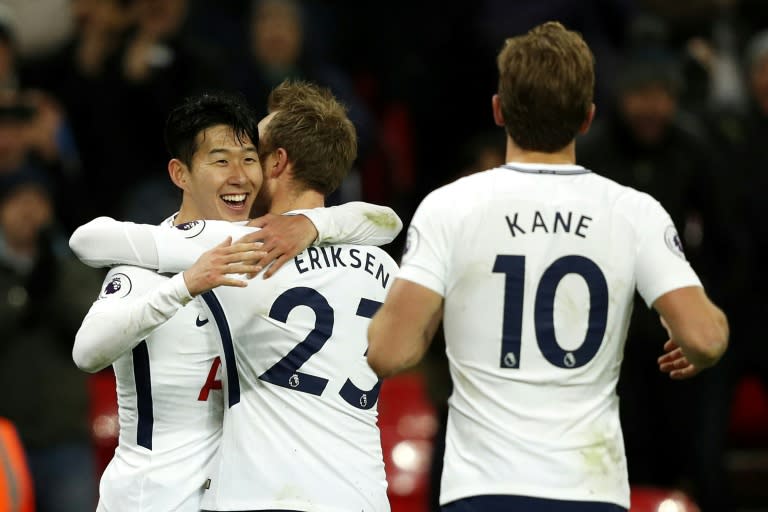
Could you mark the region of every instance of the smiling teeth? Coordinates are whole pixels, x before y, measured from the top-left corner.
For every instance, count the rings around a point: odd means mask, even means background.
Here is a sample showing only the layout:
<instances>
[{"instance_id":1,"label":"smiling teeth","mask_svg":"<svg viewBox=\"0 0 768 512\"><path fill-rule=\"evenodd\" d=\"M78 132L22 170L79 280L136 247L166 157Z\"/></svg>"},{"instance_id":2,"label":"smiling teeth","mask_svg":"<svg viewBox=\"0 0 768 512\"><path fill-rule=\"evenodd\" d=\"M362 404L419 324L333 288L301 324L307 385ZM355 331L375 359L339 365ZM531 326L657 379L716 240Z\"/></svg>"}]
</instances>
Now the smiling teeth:
<instances>
[{"instance_id":1,"label":"smiling teeth","mask_svg":"<svg viewBox=\"0 0 768 512\"><path fill-rule=\"evenodd\" d=\"M228 195L223 195L221 196L223 200L233 202L240 202L245 200L246 196L246 194L230 194Z\"/></svg>"}]
</instances>

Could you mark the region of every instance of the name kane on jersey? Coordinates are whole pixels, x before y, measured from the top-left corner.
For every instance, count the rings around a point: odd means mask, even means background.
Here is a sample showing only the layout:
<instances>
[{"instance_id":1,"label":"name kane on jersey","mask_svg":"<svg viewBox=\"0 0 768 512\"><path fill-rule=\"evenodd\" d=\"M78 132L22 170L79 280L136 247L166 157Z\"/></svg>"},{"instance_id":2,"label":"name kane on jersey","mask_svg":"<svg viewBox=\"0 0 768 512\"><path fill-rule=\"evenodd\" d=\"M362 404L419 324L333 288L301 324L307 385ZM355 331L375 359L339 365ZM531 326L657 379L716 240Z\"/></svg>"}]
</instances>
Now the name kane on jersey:
<instances>
[{"instance_id":1,"label":"name kane on jersey","mask_svg":"<svg viewBox=\"0 0 768 512\"><path fill-rule=\"evenodd\" d=\"M589 222L593 221L592 217L582 214L575 214L569 211L565 214L557 211L553 215L546 218L540 211L536 210L532 218L525 218L519 219L519 213L515 212L512 217L505 215L506 222L511 235L514 237L518 234L522 235L536 232L548 234L571 233L582 238L586 238L586 231L589 227Z\"/></svg>"}]
</instances>

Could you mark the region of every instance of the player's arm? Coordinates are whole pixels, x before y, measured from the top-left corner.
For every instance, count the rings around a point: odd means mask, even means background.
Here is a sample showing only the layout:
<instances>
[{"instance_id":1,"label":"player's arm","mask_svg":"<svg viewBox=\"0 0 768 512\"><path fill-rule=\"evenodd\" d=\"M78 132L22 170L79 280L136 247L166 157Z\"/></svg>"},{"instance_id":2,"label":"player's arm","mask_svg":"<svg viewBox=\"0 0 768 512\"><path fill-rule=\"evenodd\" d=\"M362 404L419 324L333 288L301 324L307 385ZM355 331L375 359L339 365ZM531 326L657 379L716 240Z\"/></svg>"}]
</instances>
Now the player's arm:
<instances>
[{"instance_id":1,"label":"player's arm","mask_svg":"<svg viewBox=\"0 0 768 512\"><path fill-rule=\"evenodd\" d=\"M158 327L166 322L195 296L218 286L228 286L245 287L247 282L233 278L231 274L254 272L254 268L229 260L240 256L230 254L230 238L205 253L185 272L166 279L150 271L133 267L116 267L107 275L99 299L92 306L77 332L73 349L73 358L78 367L89 372L96 372L111 364L123 354L134 347Z\"/></svg>"},{"instance_id":2,"label":"player's arm","mask_svg":"<svg viewBox=\"0 0 768 512\"><path fill-rule=\"evenodd\" d=\"M77 257L88 266L99 268L120 264L156 269L158 264L158 258L152 234L152 230L159 227L127 222L121 222L109 217L98 217L77 228L71 236L69 242L69 246Z\"/></svg>"},{"instance_id":3,"label":"player's arm","mask_svg":"<svg viewBox=\"0 0 768 512\"><path fill-rule=\"evenodd\" d=\"M404 279L396 279L383 305L374 316L369 326L368 333L369 347L367 355L368 363L377 375L382 378L392 375L415 365L420 361L432 340L442 317L443 298L437 293L423 286Z\"/></svg>"},{"instance_id":4,"label":"player's arm","mask_svg":"<svg viewBox=\"0 0 768 512\"><path fill-rule=\"evenodd\" d=\"M181 274L167 280L147 270L130 267L118 266L111 270L106 277L99 298L91 307L84 319L76 335L72 353L73 360L80 369L89 372L96 372L110 365L118 358L148 336L153 330L167 321L192 298L187 289Z\"/></svg>"},{"instance_id":5,"label":"player's arm","mask_svg":"<svg viewBox=\"0 0 768 512\"><path fill-rule=\"evenodd\" d=\"M367 355L369 365L381 377L391 375L414 365L420 361L429 346L442 318L445 293L451 276L450 263L455 221L449 209L454 203L444 189L430 193L420 204L409 227L405 251L398 275L387 295L383 304L372 320L368 330L369 348Z\"/></svg>"},{"instance_id":6,"label":"player's arm","mask_svg":"<svg viewBox=\"0 0 768 512\"><path fill-rule=\"evenodd\" d=\"M118 221L108 217L99 217L76 229L69 241L70 247L80 260L89 266L98 267L117 265L131 265L149 269L175 273L188 269L209 249L220 245L217 255L225 259L224 263L232 265L230 273L236 273L236 269L248 268L248 272L261 270L255 265L249 265L252 261L261 258L260 243L233 243L225 244L221 241L230 238L232 234L241 237L254 229L222 221L213 221L189 223L173 228L160 226ZM169 259L165 253L176 253L173 248L179 248L177 258L181 261L172 261L172 266L163 266L164 261Z\"/></svg>"},{"instance_id":7,"label":"player's arm","mask_svg":"<svg viewBox=\"0 0 768 512\"><path fill-rule=\"evenodd\" d=\"M627 217L634 219L633 229L637 237L636 277L638 290L648 305L653 307L660 315L662 323L667 329L670 338L664 346L665 354L658 360L660 370L669 373L674 380L687 378L716 363L726 350L728 342L728 325L725 315L708 298L698 277L686 259L683 248L672 220L660 204L646 195L639 195L626 201L621 204L633 212Z\"/></svg>"},{"instance_id":8,"label":"player's arm","mask_svg":"<svg viewBox=\"0 0 768 512\"><path fill-rule=\"evenodd\" d=\"M350 202L343 205L305 210L297 210L287 215L276 215L268 214L253 220L248 225L261 228L259 232L244 239L250 241L263 241L266 257L258 263L265 268L271 264L264 277L270 277L284 264L312 244L326 244L341 243L380 246L392 242L402 229L402 221L392 208L361 202ZM309 226L313 228L314 236L310 236Z\"/></svg>"},{"instance_id":9,"label":"player's arm","mask_svg":"<svg viewBox=\"0 0 768 512\"><path fill-rule=\"evenodd\" d=\"M660 315L669 335L669 339L664 347L666 353L658 359L660 371L669 373L671 378L678 379L688 378L717 363L724 353L728 344L729 329L726 316L706 295L703 288L694 286L682 288L665 293L654 302L653 306Z\"/></svg>"},{"instance_id":10,"label":"player's arm","mask_svg":"<svg viewBox=\"0 0 768 512\"><path fill-rule=\"evenodd\" d=\"M318 234L315 244L324 244L345 243L349 244L381 246L392 242L402 229L402 221L392 208L363 202L349 202L342 205L304 210L298 212L308 217L317 228Z\"/></svg>"}]
</instances>

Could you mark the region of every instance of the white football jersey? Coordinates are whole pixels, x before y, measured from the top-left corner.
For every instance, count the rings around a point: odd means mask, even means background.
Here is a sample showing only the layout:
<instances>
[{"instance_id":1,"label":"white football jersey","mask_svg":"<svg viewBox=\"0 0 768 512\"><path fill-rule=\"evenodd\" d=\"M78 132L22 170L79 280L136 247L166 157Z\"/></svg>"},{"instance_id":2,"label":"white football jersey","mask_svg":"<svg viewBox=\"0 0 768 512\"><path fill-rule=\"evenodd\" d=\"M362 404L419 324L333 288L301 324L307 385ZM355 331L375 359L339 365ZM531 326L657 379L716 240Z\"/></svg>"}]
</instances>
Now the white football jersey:
<instances>
[{"instance_id":1,"label":"white football jersey","mask_svg":"<svg viewBox=\"0 0 768 512\"><path fill-rule=\"evenodd\" d=\"M103 333L118 329L125 333L138 331L140 325L149 326L146 337L113 362L116 377L119 421L119 444L101 479L98 510L106 512L138 512L199 511L208 468L218 447L223 416L223 395L221 391L219 345L217 331L206 310L196 301L183 305L189 298L180 275L170 279L153 271L130 266L117 266L108 273L98 300L94 303L80 330L89 329L104 336L104 344L124 344L131 333L107 339ZM89 350L99 350L104 348L89 341Z\"/></svg>"},{"instance_id":2,"label":"white football jersey","mask_svg":"<svg viewBox=\"0 0 768 512\"><path fill-rule=\"evenodd\" d=\"M649 306L661 295L676 288L702 285L685 259L674 225L661 205L649 196L592 173L577 165L510 164L461 179L431 193L420 205L409 229L400 277L420 284L444 296L444 330L454 389L451 398L440 502L444 504L468 496L506 494L566 500L608 502L629 507L629 489L616 386L636 288Z\"/></svg>"},{"instance_id":3,"label":"white football jersey","mask_svg":"<svg viewBox=\"0 0 768 512\"><path fill-rule=\"evenodd\" d=\"M224 384L226 400L223 435L219 452L203 502L203 510L243 510L282 509L324 512L388 512L384 466L377 422L378 379L366 362L367 330L370 319L383 301L398 267L385 251L373 246L333 245L308 248L269 279L254 278L245 289L222 287L201 296L221 334L225 372Z\"/></svg>"},{"instance_id":4,"label":"white football jersey","mask_svg":"<svg viewBox=\"0 0 768 512\"><path fill-rule=\"evenodd\" d=\"M192 301L113 364L116 377L119 418L119 444L101 479L99 510L134 512L198 511L209 465L220 441L223 404L219 374L218 344L214 324L200 305ZM107 277L98 306L102 309L109 300L118 308L121 301L128 300L162 284L167 278L148 270L132 267L120 266L111 270ZM210 336L204 336L203 331L210 331Z\"/></svg>"}]
</instances>

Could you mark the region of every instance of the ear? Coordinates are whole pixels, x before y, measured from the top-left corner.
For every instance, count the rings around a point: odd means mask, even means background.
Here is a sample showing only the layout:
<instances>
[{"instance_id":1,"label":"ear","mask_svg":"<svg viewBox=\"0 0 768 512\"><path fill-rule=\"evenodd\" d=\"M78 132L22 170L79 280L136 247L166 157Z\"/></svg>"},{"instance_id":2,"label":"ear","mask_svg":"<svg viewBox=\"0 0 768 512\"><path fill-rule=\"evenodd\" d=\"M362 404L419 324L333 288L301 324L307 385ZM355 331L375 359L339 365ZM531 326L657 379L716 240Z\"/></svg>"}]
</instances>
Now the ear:
<instances>
[{"instance_id":1,"label":"ear","mask_svg":"<svg viewBox=\"0 0 768 512\"><path fill-rule=\"evenodd\" d=\"M498 94L494 94L492 98L492 106L494 121L497 126L501 127L505 127L504 120L502 111L500 98Z\"/></svg>"},{"instance_id":2,"label":"ear","mask_svg":"<svg viewBox=\"0 0 768 512\"><path fill-rule=\"evenodd\" d=\"M179 188L186 191L188 175L188 169L186 165L179 160L174 158L168 162L168 169L169 175L173 183Z\"/></svg>"},{"instance_id":3,"label":"ear","mask_svg":"<svg viewBox=\"0 0 768 512\"><path fill-rule=\"evenodd\" d=\"M268 169L265 169L265 174L274 179L280 177L288 168L290 164L288 158L287 151L283 148L277 148L273 153L273 157Z\"/></svg>"},{"instance_id":4,"label":"ear","mask_svg":"<svg viewBox=\"0 0 768 512\"><path fill-rule=\"evenodd\" d=\"M578 134L582 135L587 133L594 119L595 114L596 110L596 107L594 103L592 103L590 108L585 119L579 129Z\"/></svg>"}]
</instances>

